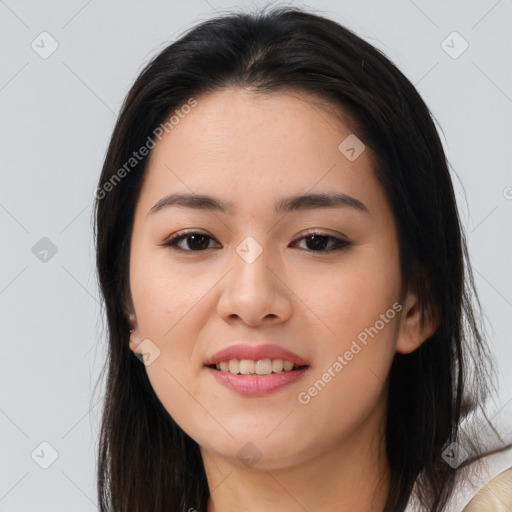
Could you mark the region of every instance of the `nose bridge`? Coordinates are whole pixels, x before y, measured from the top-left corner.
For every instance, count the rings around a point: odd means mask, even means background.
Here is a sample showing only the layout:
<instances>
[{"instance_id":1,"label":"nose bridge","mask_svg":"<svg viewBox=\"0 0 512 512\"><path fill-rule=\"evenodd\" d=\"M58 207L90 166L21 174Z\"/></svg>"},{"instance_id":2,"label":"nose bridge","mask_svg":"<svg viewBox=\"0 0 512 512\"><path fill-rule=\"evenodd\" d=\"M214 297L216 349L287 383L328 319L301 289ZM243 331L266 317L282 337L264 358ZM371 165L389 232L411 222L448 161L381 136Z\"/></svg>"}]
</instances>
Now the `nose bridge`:
<instances>
[{"instance_id":1,"label":"nose bridge","mask_svg":"<svg viewBox=\"0 0 512 512\"><path fill-rule=\"evenodd\" d=\"M290 314L291 308L286 292L286 287L281 286L273 268L278 267L278 263L272 264L273 251L260 245L254 237L248 236L236 247L232 260L232 270L227 277L219 302L218 309L220 315L226 318L235 315L249 323L254 324L268 316L285 318Z\"/></svg>"},{"instance_id":2,"label":"nose bridge","mask_svg":"<svg viewBox=\"0 0 512 512\"><path fill-rule=\"evenodd\" d=\"M268 247L264 248L253 236L247 236L236 248L233 257L233 271L231 277L231 284L250 295L259 294L264 295L269 293L268 287L271 280L268 275L270 271L268 267L271 261L271 251Z\"/></svg>"}]
</instances>

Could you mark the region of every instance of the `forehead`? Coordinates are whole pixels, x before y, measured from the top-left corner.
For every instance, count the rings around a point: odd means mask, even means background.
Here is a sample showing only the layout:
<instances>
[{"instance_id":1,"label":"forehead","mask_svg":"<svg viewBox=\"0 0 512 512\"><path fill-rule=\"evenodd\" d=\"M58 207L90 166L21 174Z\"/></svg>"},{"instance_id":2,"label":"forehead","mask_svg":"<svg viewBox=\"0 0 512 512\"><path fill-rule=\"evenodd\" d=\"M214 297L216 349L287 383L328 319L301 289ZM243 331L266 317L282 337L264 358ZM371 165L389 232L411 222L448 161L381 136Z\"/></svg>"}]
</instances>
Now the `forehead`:
<instances>
[{"instance_id":1,"label":"forehead","mask_svg":"<svg viewBox=\"0 0 512 512\"><path fill-rule=\"evenodd\" d=\"M255 155L262 161L280 160L284 155L289 161L300 160L304 153L321 148L328 150L329 155L337 155L339 142L351 133L348 124L349 118L331 104L310 95L300 92L256 94L240 88L229 88L198 97L196 106L180 116L172 116L175 123L153 151L152 159L161 158L163 153L178 149L191 157L192 151L204 159L209 155L217 161L217 156L224 155L229 159L244 159L248 161ZM319 158L320 155L312 153L311 158Z\"/></svg>"},{"instance_id":2,"label":"forehead","mask_svg":"<svg viewBox=\"0 0 512 512\"><path fill-rule=\"evenodd\" d=\"M206 193L238 202L252 198L261 201L274 194L281 197L287 193L324 191L333 190L361 198L364 203L370 200L371 193L379 194L380 190L373 176L373 154L362 143L355 149L362 152L353 160L343 152L345 141L354 137L342 113L332 105L313 96L297 93L276 93L255 95L245 90L234 88L196 97L197 105L173 120L178 120L151 152L140 197L146 212L164 195L171 192ZM231 197L225 197L228 190Z\"/></svg>"}]
</instances>

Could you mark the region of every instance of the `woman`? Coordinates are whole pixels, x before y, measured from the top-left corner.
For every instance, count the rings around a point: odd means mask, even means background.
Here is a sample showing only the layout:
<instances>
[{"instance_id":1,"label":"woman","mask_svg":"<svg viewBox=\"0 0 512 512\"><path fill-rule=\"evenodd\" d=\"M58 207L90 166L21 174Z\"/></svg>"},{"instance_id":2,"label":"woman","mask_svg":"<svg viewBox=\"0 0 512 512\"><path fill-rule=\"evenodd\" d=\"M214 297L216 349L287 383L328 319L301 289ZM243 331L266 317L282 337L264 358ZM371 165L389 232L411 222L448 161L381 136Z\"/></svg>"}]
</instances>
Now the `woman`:
<instances>
[{"instance_id":1,"label":"woman","mask_svg":"<svg viewBox=\"0 0 512 512\"><path fill-rule=\"evenodd\" d=\"M485 400L490 386L490 357L471 301L474 287L447 162L430 113L414 87L384 55L338 23L296 8L278 8L255 14L230 14L202 23L168 46L147 65L127 95L107 152L96 196L96 241L98 274L108 322L109 350L106 394L99 452L98 482L101 510L230 512L236 510L404 511L407 506L430 511L443 511L465 466L485 453L483 442L460 427Z\"/></svg>"}]
</instances>

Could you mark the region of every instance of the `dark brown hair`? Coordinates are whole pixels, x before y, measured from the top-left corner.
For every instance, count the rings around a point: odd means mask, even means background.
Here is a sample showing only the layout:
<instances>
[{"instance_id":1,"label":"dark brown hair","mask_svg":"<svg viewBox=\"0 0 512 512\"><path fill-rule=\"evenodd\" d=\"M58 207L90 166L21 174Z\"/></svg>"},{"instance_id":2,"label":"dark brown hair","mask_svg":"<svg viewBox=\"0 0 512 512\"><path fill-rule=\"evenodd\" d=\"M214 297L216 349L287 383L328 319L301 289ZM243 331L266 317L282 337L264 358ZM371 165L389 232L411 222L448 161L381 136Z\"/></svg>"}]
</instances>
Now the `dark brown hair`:
<instances>
[{"instance_id":1,"label":"dark brown hair","mask_svg":"<svg viewBox=\"0 0 512 512\"><path fill-rule=\"evenodd\" d=\"M456 440L473 456L479 457L478 445L460 437L460 421L484 401L491 384L490 359L477 314L478 302L447 161L430 112L412 84L383 53L337 22L298 8L278 7L259 11L231 13L200 23L164 49L147 64L128 93L113 132L99 180L95 206L95 236L99 282L108 324L105 396L98 456L98 489L100 510L116 512L187 511L191 508L205 512L209 492L199 447L174 421L154 394L144 367L129 349L129 256L134 212L147 164L147 156L120 178L119 172L137 149L143 146L170 114L191 99L232 85L262 93L301 91L324 99L354 122L350 129L376 154L375 174L389 200L397 226L403 288L416 291L424 315L439 313L440 323L435 333L410 355L396 354L389 374L386 449L392 476L385 512L403 512L415 483L426 510L441 511L452 490L456 470L441 458L444 447Z\"/></svg>"}]
</instances>

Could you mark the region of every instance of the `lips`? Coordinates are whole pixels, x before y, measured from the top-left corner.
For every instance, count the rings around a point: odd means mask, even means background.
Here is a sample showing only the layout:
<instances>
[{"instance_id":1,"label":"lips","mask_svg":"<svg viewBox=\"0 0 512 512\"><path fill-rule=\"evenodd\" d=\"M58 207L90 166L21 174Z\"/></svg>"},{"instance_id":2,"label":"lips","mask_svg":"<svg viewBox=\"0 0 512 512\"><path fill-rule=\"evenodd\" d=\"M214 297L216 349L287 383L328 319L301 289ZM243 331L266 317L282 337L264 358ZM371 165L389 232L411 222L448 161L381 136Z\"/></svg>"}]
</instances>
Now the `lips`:
<instances>
[{"instance_id":1,"label":"lips","mask_svg":"<svg viewBox=\"0 0 512 512\"><path fill-rule=\"evenodd\" d=\"M309 366L309 363L298 355L275 344L252 345L244 344L236 344L225 348L216 353L205 361L205 366L209 366L214 365L223 361L228 361L234 359L240 360L245 359L254 361L268 359L280 359L293 362L296 366Z\"/></svg>"}]
</instances>

